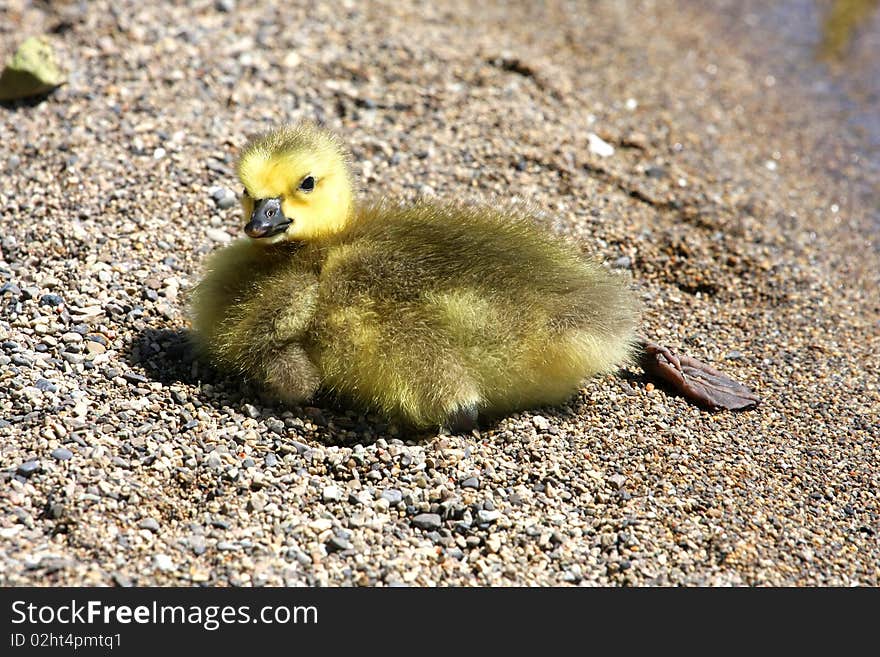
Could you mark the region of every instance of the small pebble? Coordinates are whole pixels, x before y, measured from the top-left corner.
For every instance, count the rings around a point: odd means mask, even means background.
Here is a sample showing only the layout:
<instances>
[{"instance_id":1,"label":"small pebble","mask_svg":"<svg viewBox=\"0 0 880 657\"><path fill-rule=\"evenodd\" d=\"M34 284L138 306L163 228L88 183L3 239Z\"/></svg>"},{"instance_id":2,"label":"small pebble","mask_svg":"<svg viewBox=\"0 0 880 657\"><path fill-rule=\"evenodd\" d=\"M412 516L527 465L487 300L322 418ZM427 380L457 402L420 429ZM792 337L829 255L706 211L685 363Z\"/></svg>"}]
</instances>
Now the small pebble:
<instances>
[{"instance_id":1,"label":"small pebble","mask_svg":"<svg viewBox=\"0 0 880 657\"><path fill-rule=\"evenodd\" d=\"M489 524L494 522L500 518L502 514L496 510L488 510L482 509L477 512L476 517L478 524Z\"/></svg>"},{"instance_id":2,"label":"small pebble","mask_svg":"<svg viewBox=\"0 0 880 657\"><path fill-rule=\"evenodd\" d=\"M335 485L331 485L323 488L322 493L322 500L325 502L333 502L338 501L342 499L342 489Z\"/></svg>"},{"instance_id":3,"label":"small pebble","mask_svg":"<svg viewBox=\"0 0 880 657\"><path fill-rule=\"evenodd\" d=\"M86 350L90 355L95 356L102 354L106 352L106 347L99 342L91 340L87 340L85 344L86 344Z\"/></svg>"},{"instance_id":4,"label":"small pebble","mask_svg":"<svg viewBox=\"0 0 880 657\"><path fill-rule=\"evenodd\" d=\"M153 518L145 518L138 523L138 527L142 529L146 529L154 533L156 533L160 530L160 526L157 520Z\"/></svg>"},{"instance_id":5,"label":"small pebble","mask_svg":"<svg viewBox=\"0 0 880 657\"><path fill-rule=\"evenodd\" d=\"M381 496L391 505L395 505L401 502L403 497L401 491L396 489L387 489L382 492Z\"/></svg>"},{"instance_id":6,"label":"small pebble","mask_svg":"<svg viewBox=\"0 0 880 657\"><path fill-rule=\"evenodd\" d=\"M227 243L231 241L232 237L225 230L217 228L207 228L205 233L209 239L215 242L220 243Z\"/></svg>"},{"instance_id":7,"label":"small pebble","mask_svg":"<svg viewBox=\"0 0 880 657\"><path fill-rule=\"evenodd\" d=\"M597 135L593 133L589 133L587 136L588 142L588 147L591 153L603 158L612 156L615 152L615 148Z\"/></svg>"},{"instance_id":8,"label":"small pebble","mask_svg":"<svg viewBox=\"0 0 880 657\"><path fill-rule=\"evenodd\" d=\"M424 530L434 530L439 529L442 525L442 521L440 515L435 513L423 513L415 516L412 520L412 524L417 527Z\"/></svg>"},{"instance_id":9,"label":"small pebble","mask_svg":"<svg viewBox=\"0 0 880 657\"><path fill-rule=\"evenodd\" d=\"M40 378L35 381L34 386L40 390L44 392L55 392L59 389L56 385L46 379Z\"/></svg>"},{"instance_id":10,"label":"small pebble","mask_svg":"<svg viewBox=\"0 0 880 657\"><path fill-rule=\"evenodd\" d=\"M619 490L623 488L627 480L626 476L619 474L615 474L607 478L607 481L612 484L615 488Z\"/></svg>"},{"instance_id":11,"label":"small pebble","mask_svg":"<svg viewBox=\"0 0 880 657\"><path fill-rule=\"evenodd\" d=\"M122 378L130 383L137 384L143 384L148 383L149 380L143 375L133 372L127 372L122 374Z\"/></svg>"},{"instance_id":12,"label":"small pebble","mask_svg":"<svg viewBox=\"0 0 880 657\"><path fill-rule=\"evenodd\" d=\"M155 566L158 570L165 571L172 571L176 569L176 566L170 556L166 554L160 553L154 555L153 560Z\"/></svg>"},{"instance_id":13,"label":"small pebble","mask_svg":"<svg viewBox=\"0 0 880 657\"><path fill-rule=\"evenodd\" d=\"M17 474L27 478L40 471L41 467L40 461L36 460L32 460L23 463L18 466L16 470Z\"/></svg>"},{"instance_id":14,"label":"small pebble","mask_svg":"<svg viewBox=\"0 0 880 657\"><path fill-rule=\"evenodd\" d=\"M56 449L51 452L51 456L57 460L62 461L66 461L72 459L73 453L69 449L61 447Z\"/></svg>"},{"instance_id":15,"label":"small pebble","mask_svg":"<svg viewBox=\"0 0 880 657\"><path fill-rule=\"evenodd\" d=\"M237 202L237 197L233 191L223 187L215 187L210 190L210 196L219 209L227 209L233 207Z\"/></svg>"},{"instance_id":16,"label":"small pebble","mask_svg":"<svg viewBox=\"0 0 880 657\"><path fill-rule=\"evenodd\" d=\"M62 297L56 294L46 294L41 297L40 301L40 305L45 306L56 307L62 305L63 301Z\"/></svg>"},{"instance_id":17,"label":"small pebble","mask_svg":"<svg viewBox=\"0 0 880 657\"><path fill-rule=\"evenodd\" d=\"M532 423L539 432L546 432L551 426L549 421L544 417L540 415L535 415L531 417Z\"/></svg>"},{"instance_id":18,"label":"small pebble","mask_svg":"<svg viewBox=\"0 0 880 657\"><path fill-rule=\"evenodd\" d=\"M326 545L328 552L342 551L352 549L352 545L351 542L339 536L334 535L327 541Z\"/></svg>"}]
</instances>

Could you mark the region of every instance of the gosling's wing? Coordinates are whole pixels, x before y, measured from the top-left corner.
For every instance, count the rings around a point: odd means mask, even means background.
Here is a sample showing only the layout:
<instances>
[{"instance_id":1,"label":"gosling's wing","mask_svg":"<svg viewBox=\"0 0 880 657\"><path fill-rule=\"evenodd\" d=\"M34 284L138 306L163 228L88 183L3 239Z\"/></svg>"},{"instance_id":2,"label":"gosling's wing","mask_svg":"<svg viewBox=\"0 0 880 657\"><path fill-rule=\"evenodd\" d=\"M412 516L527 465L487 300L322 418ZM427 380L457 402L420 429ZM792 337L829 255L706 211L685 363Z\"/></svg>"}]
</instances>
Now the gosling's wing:
<instances>
[{"instance_id":1,"label":"gosling's wing","mask_svg":"<svg viewBox=\"0 0 880 657\"><path fill-rule=\"evenodd\" d=\"M465 286L513 295L525 291L549 295L566 293L596 279L610 279L602 267L588 260L571 244L542 229L526 214L516 208L476 206L422 202L406 206L386 200L379 200L362 207L346 238L349 243L368 243L374 246L375 257L385 258L384 266L392 273L406 272L413 284L404 288L435 289L450 285ZM395 286L409 282L397 280Z\"/></svg>"}]
</instances>

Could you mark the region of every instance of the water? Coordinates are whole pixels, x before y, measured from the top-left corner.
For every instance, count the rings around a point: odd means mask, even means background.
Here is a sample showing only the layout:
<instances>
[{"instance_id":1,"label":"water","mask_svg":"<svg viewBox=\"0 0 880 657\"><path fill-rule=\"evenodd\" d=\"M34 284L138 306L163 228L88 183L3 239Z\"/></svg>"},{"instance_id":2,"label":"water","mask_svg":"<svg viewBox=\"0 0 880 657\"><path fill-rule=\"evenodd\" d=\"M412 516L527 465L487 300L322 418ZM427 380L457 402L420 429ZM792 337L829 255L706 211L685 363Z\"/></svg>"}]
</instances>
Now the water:
<instances>
[{"instance_id":1,"label":"water","mask_svg":"<svg viewBox=\"0 0 880 657\"><path fill-rule=\"evenodd\" d=\"M744 44L749 58L763 68L770 70L783 86L794 87L810 101L810 110L820 131L819 158L825 171L843 183L857 205L872 218L876 232L880 235L880 0L716 0L709 2L687 3L716 13L725 31L724 38Z\"/></svg>"}]
</instances>

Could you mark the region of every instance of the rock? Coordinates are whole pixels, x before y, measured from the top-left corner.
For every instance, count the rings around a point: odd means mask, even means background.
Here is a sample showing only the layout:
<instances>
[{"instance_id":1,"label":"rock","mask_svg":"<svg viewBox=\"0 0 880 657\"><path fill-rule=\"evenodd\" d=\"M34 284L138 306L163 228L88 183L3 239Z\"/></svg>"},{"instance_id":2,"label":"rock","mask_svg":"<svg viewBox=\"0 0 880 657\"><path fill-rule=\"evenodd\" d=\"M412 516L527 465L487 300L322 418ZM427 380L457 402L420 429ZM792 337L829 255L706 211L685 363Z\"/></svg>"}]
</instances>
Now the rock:
<instances>
[{"instance_id":1,"label":"rock","mask_svg":"<svg viewBox=\"0 0 880 657\"><path fill-rule=\"evenodd\" d=\"M56 307L62 305L63 301L62 297L56 294L44 294L40 299L39 305L44 306Z\"/></svg>"},{"instance_id":2,"label":"rock","mask_svg":"<svg viewBox=\"0 0 880 657\"><path fill-rule=\"evenodd\" d=\"M211 240L218 243L226 243L231 242L232 238L225 230L217 228L208 228L205 232L206 236Z\"/></svg>"},{"instance_id":3,"label":"rock","mask_svg":"<svg viewBox=\"0 0 880 657\"><path fill-rule=\"evenodd\" d=\"M532 423L539 432L546 432L550 427L550 422L544 417L540 415L535 415L531 417Z\"/></svg>"},{"instance_id":4,"label":"rock","mask_svg":"<svg viewBox=\"0 0 880 657\"><path fill-rule=\"evenodd\" d=\"M9 294L14 297L17 297L21 295L22 291L20 287L12 283L6 283L2 286L0 286L0 295Z\"/></svg>"},{"instance_id":5,"label":"rock","mask_svg":"<svg viewBox=\"0 0 880 657\"><path fill-rule=\"evenodd\" d=\"M331 502L338 501L342 499L342 490L338 486L334 485L330 485L323 488L322 493L322 500L325 502Z\"/></svg>"},{"instance_id":6,"label":"rock","mask_svg":"<svg viewBox=\"0 0 880 657\"><path fill-rule=\"evenodd\" d=\"M104 313L104 309L100 306L88 306L86 307L70 307L69 309L72 316L78 321L95 318ZM109 304L107 308L110 308Z\"/></svg>"},{"instance_id":7,"label":"rock","mask_svg":"<svg viewBox=\"0 0 880 657\"><path fill-rule=\"evenodd\" d=\"M137 384L146 384L149 380L144 376L140 374L132 372L122 373L122 378L130 383Z\"/></svg>"},{"instance_id":8,"label":"rock","mask_svg":"<svg viewBox=\"0 0 880 657\"><path fill-rule=\"evenodd\" d=\"M440 515L435 513L422 513L415 516L412 520L413 525L421 529L429 531L439 529L442 525L442 521Z\"/></svg>"},{"instance_id":9,"label":"rock","mask_svg":"<svg viewBox=\"0 0 880 657\"><path fill-rule=\"evenodd\" d=\"M649 144L647 136L643 133L635 131L627 134L623 141L624 145L632 148L636 148L642 150L646 150Z\"/></svg>"},{"instance_id":10,"label":"rock","mask_svg":"<svg viewBox=\"0 0 880 657\"><path fill-rule=\"evenodd\" d=\"M285 432L285 425L283 421L277 418L272 417L265 420L265 424L268 429L273 432L279 435L283 435Z\"/></svg>"},{"instance_id":11,"label":"rock","mask_svg":"<svg viewBox=\"0 0 880 657\"><path fill-rule=\"evenodd\" d=\"M230 13L234 11L236 7L236 4L234 0L215 0L214 6L217 11L225 13Z\"/></svg>"},{"instance_id":12,"label":"rock","mask_svg":"<svg viewBox=\"0 0 880 657\"><path fill-rule=\"evenodd\" d=\"M167 554L160 553L153 556L153 560L155 567L160 570L168 572L176 569L176 566L172 560Z\"/></svg>"},{"instance_id":13,"label":"rock","mask_svg":"<svg viewBox=\"0 0 880 657\"><path fill-rule=\"evenodd\" d=\"M327 541L326 546L328 552L342 551L352 549L352 544L346 539L340 536L334 535Z\"/></svg>"},{"instance_id":14,"label":"rock","mask_svg":"<svg viewBox=\"0 0 880 657\"><path fill-rule=\"evenodd\" d=\"M106 352L106 347L102 344L96 341L92 340L86 340L86 349L89 355L94 356L102 354Z\"/></svg>"},{"instance_id":15,"label":"rock","mask_svg":"<svg viewBox=\"0 0 880 657\"><path fill-rule=\"evenodd\" d=\"M36 96L50 92L65 82L65 77L58 65L54 50L50 42L44 37L30 37L24 41L9 61L0 75L0 101L14 100Z\"/></svg>"},{"instance_id":16,"label":"rock","mask_svg":"<svg viewBox=\"0 0 880 657\"><path fill-rule=\"evenodd\" d=\"M226 187L212 187L209 192L212 199L218 208L223 209L228 209L236 205L237 201L237 195Z\"/></svg>"},{"instance_id":17,"label":"rock","mask_svg":"<svg viewBox=\"0 0 880 657\"><path fill-rule=\"evenodd\" d=\"M381 497L388 501L388 504L395 505L401 502L403 497L401 491L397 489L387 489L382 492Z\"/></svg>"},{"instance_id":18,"label":"rock","mask_svg":"<svg viewBox=\"0 0 880 657\"><path fill-rule=\"evenodd\" d=\"M476 477L470 477L463 480L460 484L461 488L479 489L480 485L480 480Z\"/></svg>"},{"instance_id":19,"label":"rock","mask_svg":"<svg viewBox=\"0 0 880 657\"><path fill-rule=\"evenodd\" d=\"M620 474L616 474L607 478L607 481L618 490L622 489L625 484L627 480L625 476Z\"/></svg>"},{"instance_id":20,"label":"rock","mask_svg":"<svg viewBox=\"0 0 880 657\"><path fill-rule=\"evenodd\" d=\"M252 419L256 419L260 417L261 413L256 407L248 403L243 405L242 410L246 416Z\"/></svg>"},{"instance_id":21,"label":"rock","mask_svg":"<svg viewBox=\"0 0 880 657\"><path fill-rule=\"evenodd\" d=\"M204 536L198 534L190 537L188 542L191 549L195 555L200 555L205 553L206 549L206 542Z\"/></svg>"},{"instance_id":22,"label":"rock","mask_svg":"<svg viewBox=\"0 0 880 657\"><path fill-rule=\"evenodd\" d=\"M40 461L36 460L30 460L19 465L16 470L16 473L26 478L27 478L40 471L41 467Z\"/></svg>"},{"instance_id":23,"label":"rock","mask_svg":"<svg viewBox=\"0 0 880 657\"><path fill-rule=\"evenodd\" d=\"M157 520L151 517L150 518L146 518L139 522L138 527L142 529L146 529L154 533L158 533L160 529L160 526Z\"/></svg>"},{"instance_id":24,"label":"rock","mask_svg":"<svg viewBox=\"0 0 880 657\"><path fill-rule=\"evenodd\" d=\"M35 381L34 386L41 391L46 392L57 392L58 389L56 385L44 378L40 378Z\"/></svg>"},{"instance_id":25,"label":"rock","mask_svg":"<svg viewBox=\"0 0 880 657\"><path fill-rule=\"evenodd\" d=\"M632 261L630 257L626 256L621 256L614 261L612 266L617 269L631 269L632 265Z\"/></svg>"},{"instance_id":26,"label":"rock","mask_svg":"<svg viewBox=\"0 0 880 657\"><path fill-rule=\"evenodd\" d=\"M477 523L482 525L483 524L489 524L494 522L501 517L501 513L496 510L488 510L482 509L477 512Z\"/></svg>"},{"instance_id":27,"label":"rock","mask_svg":"<svg viewBox=\"0 0 880 657\"><path fill-rule=\"evenodd\" d=\"M57 460L62 461L66 461L72 459L73 453L69 449L61 447L56 449L51 452L51 456Z\"/></svg>"},{"instance_id":28,"label":"rock","mask_svg":"<svg viewBox=\"0 0 880 657\"><path fill-rule=\"evenodd\" d=\"M332 528L332 520L325 518L321 518L313 521L309 524L309 528L316 534L320 534Z\"/></svg>"},{"instance_id":29,"label":"rock","mask_svg":"<svg viewBox=\"0 0 880 657\"><path fill-rule=\"evenodd\" d=\"M614 147L594 133L587 134L588 146L590 152L600 157L611 157L615 152Z\"/></svg>"}]
</instances>

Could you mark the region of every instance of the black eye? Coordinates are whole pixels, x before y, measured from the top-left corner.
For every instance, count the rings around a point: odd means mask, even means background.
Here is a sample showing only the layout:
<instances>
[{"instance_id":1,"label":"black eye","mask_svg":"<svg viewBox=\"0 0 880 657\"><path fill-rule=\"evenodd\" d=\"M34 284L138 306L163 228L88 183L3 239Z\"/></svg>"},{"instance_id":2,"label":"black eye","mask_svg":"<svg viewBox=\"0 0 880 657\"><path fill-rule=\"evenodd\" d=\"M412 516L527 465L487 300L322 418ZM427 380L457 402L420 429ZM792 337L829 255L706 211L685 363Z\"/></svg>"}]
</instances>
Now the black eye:
<instances>
[{"instance_id":1,"label":"black eye","mask_svg":"<svg viewBox=\"0 0 880 657\"><path fill-rule=\"evenodd\" d=\"M310 175L304 178L301 182L299 186L299 190L305 192L310 192L314 190L316 182L315 178Z\"/></svg>"}]
</instances>

